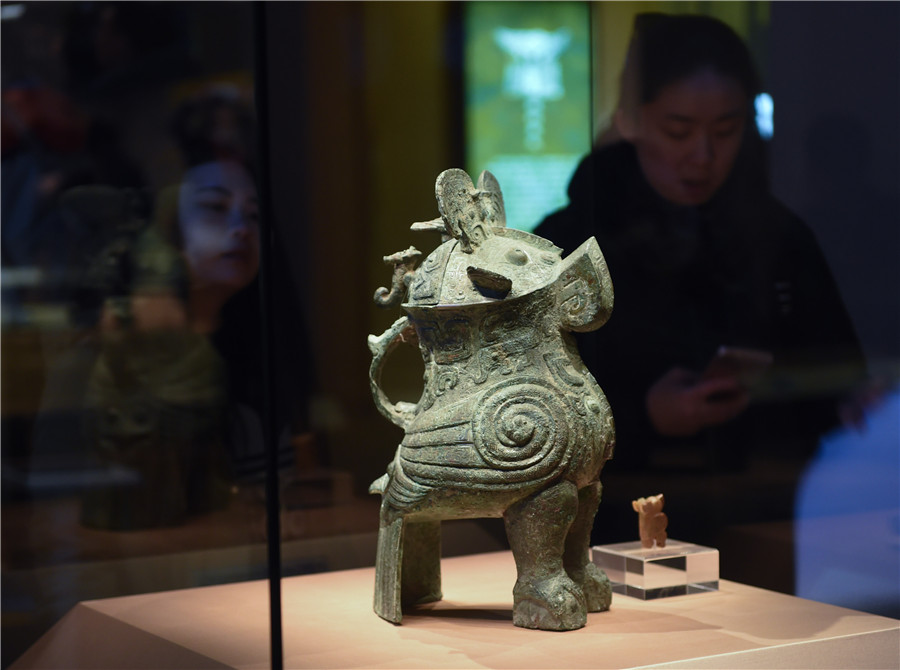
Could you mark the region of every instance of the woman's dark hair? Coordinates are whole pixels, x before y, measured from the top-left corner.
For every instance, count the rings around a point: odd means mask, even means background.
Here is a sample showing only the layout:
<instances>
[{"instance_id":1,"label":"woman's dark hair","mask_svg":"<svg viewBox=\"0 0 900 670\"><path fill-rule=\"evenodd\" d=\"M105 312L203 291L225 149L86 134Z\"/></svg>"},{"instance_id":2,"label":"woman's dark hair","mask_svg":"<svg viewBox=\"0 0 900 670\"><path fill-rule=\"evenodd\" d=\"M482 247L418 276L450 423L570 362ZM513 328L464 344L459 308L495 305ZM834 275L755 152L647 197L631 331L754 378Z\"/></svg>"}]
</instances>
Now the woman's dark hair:
<instances>
[{"instance_id":1,"label":"woman's dark hair","mask_svg":"<svg viewBox=\"0 0 900 670\"><path fill-rule=\"evenodd\" d=\"M188 167L214 161L231 160L241 162L252 174L255 161L255 123L252 105L241 97L240 92L226 88L203 93L183 103L175 112L171 126L173 136Z\"/></svg>"},{"instance_id":2,"label":"woman's dark hair","mask_svg":"<svg viewBox=\"0 0 900 670\"><path fill-rule=\"evenodd\" d=\"M743 40L726 24L712 17L700 15L671 15L659 13L642 13L635 17L633 34L622 76L622 105L627 112L633 112L639 105L652 102L667 85L705 69L711 69L719 74L734 78L741 86L751 102L762 87L751 55Z\"/></svg>"}]
</instances>

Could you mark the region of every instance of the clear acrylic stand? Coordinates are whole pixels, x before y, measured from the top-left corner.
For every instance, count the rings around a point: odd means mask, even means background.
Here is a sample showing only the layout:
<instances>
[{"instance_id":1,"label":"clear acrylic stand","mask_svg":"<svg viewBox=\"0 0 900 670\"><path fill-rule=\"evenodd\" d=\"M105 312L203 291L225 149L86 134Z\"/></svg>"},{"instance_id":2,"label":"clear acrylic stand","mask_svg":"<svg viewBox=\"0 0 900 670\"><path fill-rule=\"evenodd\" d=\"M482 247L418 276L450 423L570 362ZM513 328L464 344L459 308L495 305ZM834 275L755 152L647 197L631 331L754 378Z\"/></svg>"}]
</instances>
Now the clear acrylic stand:
<instances>
[{"instance_id":1,"label":"clear acrylic stand","mask_svg":"<svg viewBox=\"0 0 900 670\"><path fill-rule=\"evenodd\" d=\"M613 592L645 600L718 590L719 572L719 553L717 549L669 539L664 547L643 548L639 541L605 545L592 547L592 561L606 572L610 580Z\"/></svg>"}]
</instances>

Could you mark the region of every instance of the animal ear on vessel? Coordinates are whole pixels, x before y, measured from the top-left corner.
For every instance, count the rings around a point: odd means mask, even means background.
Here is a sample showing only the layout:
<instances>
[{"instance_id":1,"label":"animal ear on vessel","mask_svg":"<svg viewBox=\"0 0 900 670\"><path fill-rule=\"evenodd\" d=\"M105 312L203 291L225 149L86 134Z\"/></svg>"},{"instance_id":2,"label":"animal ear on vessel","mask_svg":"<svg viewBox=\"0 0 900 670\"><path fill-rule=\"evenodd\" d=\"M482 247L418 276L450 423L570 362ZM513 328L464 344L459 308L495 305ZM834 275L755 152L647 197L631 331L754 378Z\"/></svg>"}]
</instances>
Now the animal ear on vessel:
<instances>
[{"instance_id":1,"label":"animal ear on vessel","mask_svg":"<svg viewBox=\"0 0 900 670\"><path fill-rule=\"evenodd\" d=\"M559 275L555 282L557 298L556 302L561 325L572 331L587 332L599 328L607 321L613 309L614 299L613 287L607 266L595 238L591 237L562 261Z\"/></svg>"},{"instance_id":2,"label":"animal ear on vessel","mask_svg":"<svg viewBox=\"0 0 900 670\"><path fill-rule=\"evenodd\" d=\"M436 181L435 191L438 207L449 235L459 240L465 249L468 250L469 244L467 233L464 229L464 218L473 201L474 186L468 174L462 169L454 168L446 170L439 175Z\"/></svg>"},{"instance_id":3,"label":"animal ear on vessel","mask_svg":"<svg viewBox=\"0 0 900 670\"><path fill-rule=\"evenodd\" d=\"M501 189L498 181L494 175L485 169L479 177L477 188L481 191L487 192L490 196L492 203L493 215L489 224L495 228L506 228L506 221L505 206Z\"/></svg>"}]
</instances>

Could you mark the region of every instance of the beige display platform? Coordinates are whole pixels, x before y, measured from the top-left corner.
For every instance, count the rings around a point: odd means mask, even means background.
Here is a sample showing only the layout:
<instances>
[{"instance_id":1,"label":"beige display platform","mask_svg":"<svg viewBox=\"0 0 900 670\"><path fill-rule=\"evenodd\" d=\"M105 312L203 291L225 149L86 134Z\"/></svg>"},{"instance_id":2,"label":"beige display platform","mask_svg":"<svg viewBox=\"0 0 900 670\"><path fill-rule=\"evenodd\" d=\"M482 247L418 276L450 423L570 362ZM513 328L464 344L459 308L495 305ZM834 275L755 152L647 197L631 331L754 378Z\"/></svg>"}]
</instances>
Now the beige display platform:
<instances>
[{"instance_id":1,"label":"beige display platform","mask_svg":"<svg viewBox=\"0 0 900 670\"><path fill-rule=\"evenodd\" d=\"M446 559L442 563L445 600L406 614L400 627L387 623L372 613L374 569L366 568L283 579L284 668L711 668L863 669L900 667L900 621L810 601L722 580L719 591L646 601L616 595L610 612L590 614L586 628L565 633L525 630L513 626L511 609L515 567L509 551ZM74 608L12 667L69 670L80 668L151 669L268 668L269 635L267 582L259 581L84 602Z\"/></svg>"}]
</instances>

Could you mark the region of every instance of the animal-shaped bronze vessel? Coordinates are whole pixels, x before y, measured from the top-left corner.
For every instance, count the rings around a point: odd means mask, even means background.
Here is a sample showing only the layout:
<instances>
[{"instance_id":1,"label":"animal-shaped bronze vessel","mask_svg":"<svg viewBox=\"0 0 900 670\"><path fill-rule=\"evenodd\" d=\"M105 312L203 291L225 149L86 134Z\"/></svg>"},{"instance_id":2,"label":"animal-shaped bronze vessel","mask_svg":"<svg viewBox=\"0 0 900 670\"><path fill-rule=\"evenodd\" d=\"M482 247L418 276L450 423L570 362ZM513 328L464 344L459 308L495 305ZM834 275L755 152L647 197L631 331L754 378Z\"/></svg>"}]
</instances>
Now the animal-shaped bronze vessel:
<instances>
[{"instance_id":1,"label":"animal-shaped bronze vessel","mask_svg":"<svg viewBox=\"0 0 900 670\"><path fill-rule=\"evenodd\" d=\"M374 298L383 307L402 303L406 313L380 336L369 336L371 392L380 411L406 432L386 473L372 484L369 492L382 494L376 568L374 611L389 622L400 623L403 605L440 600L440 522L445 519L503 517L519 575L514 588L513 623L530 629L567 630L584 627L588 611L608 610L611 596L608 577L589 560L589 536L600 498L599 474L614 446L614 424L607 400L579 356L571 331L591 331L605 323L613 306L612 282L595 238L591 238L563 260L559 248L537 235L506 227L502 193L494 176L483 171L476 188L464 170L443 171L435 183L440 219L412 225L412 229L441 231L445 241L414 270L421 254L413 247L384 259L395 267L392 289L380 288ZM418 344L425 363L424 388L418 403L391 402L380 387L381 370L390 351L401 343Z\"/></svg>"}]
</instances>

